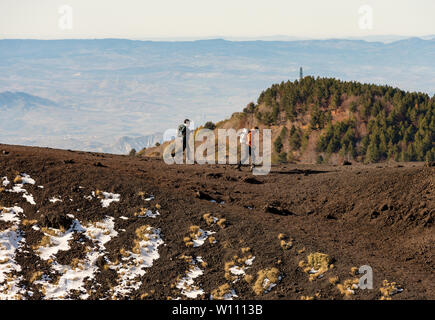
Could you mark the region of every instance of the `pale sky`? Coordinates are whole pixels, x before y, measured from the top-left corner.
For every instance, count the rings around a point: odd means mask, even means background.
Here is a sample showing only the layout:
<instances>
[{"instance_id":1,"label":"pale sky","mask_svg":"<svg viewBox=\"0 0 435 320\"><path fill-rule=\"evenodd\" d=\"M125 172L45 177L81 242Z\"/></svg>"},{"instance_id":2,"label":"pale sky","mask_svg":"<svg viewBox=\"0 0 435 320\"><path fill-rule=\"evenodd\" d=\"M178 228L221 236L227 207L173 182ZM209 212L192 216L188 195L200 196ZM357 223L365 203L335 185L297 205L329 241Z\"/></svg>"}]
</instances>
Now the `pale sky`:
<instances>
[{"instance_id":1,"label":"pale sky","mask_svg":"<svg viewBox=\"0 0 435 320\"><path fill-rule=\"evenodd\" d=\"M0 0L0 38L64 39L69 38L121 38L136 39L177 38L238 37L257 38L269 36L282 35L306 38L320 38L385 35L422 36L435 34L435 0L429 0L241 0L56 0ZM369 5L372 9L372 23L371 28L360 29L360 25L362 14L358 12L362 5ZM65 16L65 11L59 14L59 10L64 4L72 8L72 15ZM72 20L72 25L67 23Z\"/></svg>"}]
</instances>

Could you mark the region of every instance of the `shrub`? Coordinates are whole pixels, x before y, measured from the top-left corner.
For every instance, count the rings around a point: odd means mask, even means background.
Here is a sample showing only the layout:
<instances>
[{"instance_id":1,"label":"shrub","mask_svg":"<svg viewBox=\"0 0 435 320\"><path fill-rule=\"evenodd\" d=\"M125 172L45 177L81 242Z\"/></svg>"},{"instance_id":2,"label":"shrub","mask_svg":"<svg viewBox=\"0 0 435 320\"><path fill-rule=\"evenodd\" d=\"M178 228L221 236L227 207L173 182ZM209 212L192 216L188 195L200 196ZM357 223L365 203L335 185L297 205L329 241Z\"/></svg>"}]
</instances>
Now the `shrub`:
<instances>
[{"instance_id":1,"label":"shrub","mask_svg":"<svg viewBox=\"0 0 435 320\"><path fill-rule=\"evenodd\" d=\"M205 123L204 128L206 129L213 130L217 127L216 126L213 122L209 121Z\"/></svg>"}]
</instances>

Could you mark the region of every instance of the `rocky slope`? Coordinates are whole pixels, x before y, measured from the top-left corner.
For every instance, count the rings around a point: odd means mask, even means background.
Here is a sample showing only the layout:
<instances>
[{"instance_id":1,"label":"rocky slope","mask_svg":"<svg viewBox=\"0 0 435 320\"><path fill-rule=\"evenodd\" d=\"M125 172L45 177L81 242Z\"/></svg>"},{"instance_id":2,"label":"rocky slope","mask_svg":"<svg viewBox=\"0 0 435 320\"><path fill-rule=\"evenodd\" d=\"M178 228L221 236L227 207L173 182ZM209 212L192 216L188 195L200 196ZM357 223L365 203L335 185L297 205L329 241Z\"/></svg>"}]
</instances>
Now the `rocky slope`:
<instances>
[{"instance_id":1,"label":"rocky slope","mask_svg":"<svg viewBox=\"0 0 435 320\"><path fill-rule=\"evenodd\" d=\"M325 165L275 165L268 176L254 177L245 169L239 172L226 165L167 165L156 159L16 146L0 145L0 205L0 298L5 299L211 299L386 299L434 299L434 240L435 191L434 168L425 168L423 164L331 166ZM373 290L363 290L358 287L357 268L368 264L373 270Z\"/></svg>"}]
</instances>

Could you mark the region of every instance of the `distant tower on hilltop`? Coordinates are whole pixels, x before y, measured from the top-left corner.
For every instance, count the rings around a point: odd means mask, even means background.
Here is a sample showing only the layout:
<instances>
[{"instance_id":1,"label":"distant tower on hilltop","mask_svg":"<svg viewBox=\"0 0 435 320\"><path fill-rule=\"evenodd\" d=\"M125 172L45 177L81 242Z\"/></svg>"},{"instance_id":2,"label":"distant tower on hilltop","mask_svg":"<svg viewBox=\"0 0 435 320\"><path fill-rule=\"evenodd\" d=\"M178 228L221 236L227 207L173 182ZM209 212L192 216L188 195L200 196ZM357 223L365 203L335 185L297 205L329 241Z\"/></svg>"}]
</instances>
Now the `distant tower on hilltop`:
<instances>
[{"instance_id":1,"label":"distant tower on hilltop","mask_svg":"<svg viewBox=\"0 0 435 320\"><path fill-rule=\"evenodd\" d=\"M303 78L303 69L304 68L300 67L300 80L304 79Z\"/></svg>"}]
</instances>

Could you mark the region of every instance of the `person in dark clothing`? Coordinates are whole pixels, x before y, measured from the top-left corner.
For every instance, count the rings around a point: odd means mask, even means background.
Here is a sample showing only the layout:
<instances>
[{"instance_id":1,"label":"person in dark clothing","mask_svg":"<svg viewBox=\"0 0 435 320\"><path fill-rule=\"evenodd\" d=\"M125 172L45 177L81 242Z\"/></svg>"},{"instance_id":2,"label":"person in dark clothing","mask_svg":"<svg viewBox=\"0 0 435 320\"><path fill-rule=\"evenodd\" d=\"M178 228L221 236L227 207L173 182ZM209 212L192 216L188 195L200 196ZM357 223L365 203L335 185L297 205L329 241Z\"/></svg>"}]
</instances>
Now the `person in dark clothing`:
<instances>
[{"instance_id":1,"label":"person in dark clothing","mask_svg":"<svg viewBox=\"0 0 435 320\"><path fill-rule=\"evenodd\" d=\"M178 136L183 138L183 154L187 147L187 140L190 132L189 128L190 124L190 120L189 119L185 119L183 124L180 125L178 129Z\"/></svg>"}]
</instances>

